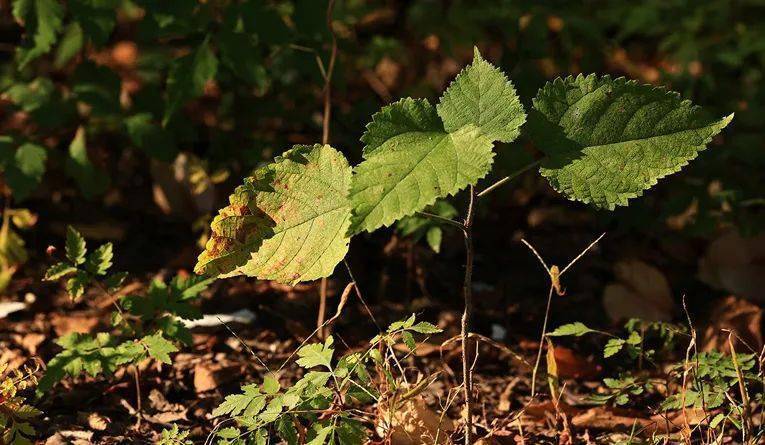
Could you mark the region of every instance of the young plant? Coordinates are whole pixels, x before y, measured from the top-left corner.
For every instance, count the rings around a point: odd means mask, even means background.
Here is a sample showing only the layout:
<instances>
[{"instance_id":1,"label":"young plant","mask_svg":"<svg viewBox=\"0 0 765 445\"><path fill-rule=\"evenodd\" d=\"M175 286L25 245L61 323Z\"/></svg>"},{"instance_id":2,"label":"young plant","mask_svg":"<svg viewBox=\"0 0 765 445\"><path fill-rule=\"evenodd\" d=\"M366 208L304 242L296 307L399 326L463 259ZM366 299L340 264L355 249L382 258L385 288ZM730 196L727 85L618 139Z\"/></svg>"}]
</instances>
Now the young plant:
<instances>
[{"instance_id":1,"label":"young plant","mask_svg":"<svg viewBox=\"0 0 765 445\"><path fill-rule=\"evenodd\" d=\"M48 362L46 372L40 380L37 389L40 394L47 391L66 376L76 377L84 372L93 377L103 373L113 373L119 366L134 365L147 358L152 358L166 364L171 364L170 354L178 350L177 343L191 345L191 334L180 319L194 320L201 317L201 312L191 304L212 281L195 277L186 277L177 276L167 283L156 278L150 285L145 295L128 295L120 297L114 304L116 310L112 314L112 324L116 332L101 332L96 334L72 333L59 338L56 342L63 350ZM109 275L113 257L112 244L106 243L87 256L86 240L73 227L67 229L66 260L51 266L46 274L45 280L58 280L67 278L66 287L73 300L82 296L89 285L97 287L110 299L110 293L125 279L125 274L118 273Z\"/></svg>"},{"instance_id":2,"label":"young plant","mask_svg":"<svg viewBox=\"0 0 765 445\"><path fill-rule=\"evenodd\" d=\"M220 210L211 225L212 235L194 270L204 275L244 275L291 284L328 277L347 252L351 237L362 232L371 232L422 211L439 200L468 189L468 208L462 220L433 217L462 231L467 249L463 291L465 307L462 319L465 441L472 444L472 395L470 324L472 314L473 226L478 200L522 172L536 166L550 184L567 198L611 210L641 195L663 177L678 171L698 154L734 117L711 118L678 94L625 79L594 75L559 78L543 86L533 100L526 129L541 155L521 172L502 178L478 193L475 185L492 171L495 142L513 143L528 118L511 82L502 71L485 61L476 48L473 62L450 84L436 106L424 99L405 98L387 106L373 116L363 136L363 162L352 168L342 154L328 145L296 146L256 172L234 191L228 206Z\"/></svg>"},{"instance_id":3,"label":"young plant","mask_svg":"<svg viewBox=\"0 0 765 445\"><path fill-rule=\"evenodd\" d=\"M417 345L414 334L431 335L442 331L428 322L416 322L414 314L408 319L393 323L385 332L373 338L365 351L336 357L333 337L329 336L324 342L304 345L296 351L296 363L306 371L303 377L288 388L282 388L276 374L268 374L262 384L243 385L241 393L227 396L224 402L212 412L215 417L226 416L237 424L214 431L220 444L229 445L270 443L270 438L275 436L288 444L311 444L360 445L367 442L367 433L362 424L365 420L354 407L364 403L375 402L380 406L389 406L389 412L393 413L404 403L421 393L434 379L424 379L414 385L406 385L404 376L397 372L395 344L402 343L413 352Z\"/></svg>"},{"instance_id":4,"label":"young plant","mask_svg":"<svg viewBox=\"0 0 765 445\"><path fill-rule=\"evenodd\" d=\"M0 443L12 445L32 445L36 432L30 421L42 414L39 410L27 404L24 398L17 393L32 387L37 383L36 376L37 368L33 369L25 366L22 370L16 369L11 374L6 374L8 363L0 363L0 406Z\"/></svg>"}]
</instances>

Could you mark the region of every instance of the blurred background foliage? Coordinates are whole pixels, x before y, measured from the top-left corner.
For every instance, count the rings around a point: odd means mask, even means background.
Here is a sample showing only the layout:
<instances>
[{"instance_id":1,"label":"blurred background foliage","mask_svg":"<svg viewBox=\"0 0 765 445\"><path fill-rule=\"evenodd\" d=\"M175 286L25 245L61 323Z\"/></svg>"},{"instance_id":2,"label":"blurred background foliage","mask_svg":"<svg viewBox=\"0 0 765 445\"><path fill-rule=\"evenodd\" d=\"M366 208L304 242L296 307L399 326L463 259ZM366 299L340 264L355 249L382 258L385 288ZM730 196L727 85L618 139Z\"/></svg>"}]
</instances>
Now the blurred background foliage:
<instances>
[{"instance_id":1,"label":"blurred background foliage","mask_svg":"<svg viewBox=\"0 0 765 445\"><path fill-rule=\"evenodd\" d=\"M8 207L21 205L47 216L39 224L61 233L63 224L51 228L52 221L78 222L88 238L121 238L126 230L140 231L146 241L130 243L147 267L164 266L167 257L153 261L144 249L158 237L174 252L178 245L166 240L202 236L210 216L247 172L295 144L321 141L323 70L329 57L331 38L326 22L326 0L67 0L0 0L0 163ZM720 116L735 111L733 127L683 173L670 178L630 207L612 214L592 214L602 225L659 236L713 237L723 225L736 227L744 236L758 233L765 225L765 157L762 118L765 101L765 0L646 0L641 2L496 0L337 0L331 24L340 51L333 78L331 142L355 162L361 157L359 138L372 113L384 104L406 95L433 98L471 57L474 44L511 76L526 106L543 83L556 76L588 72L609 73L669 87ZM543 181L530 174L493 196L498 209L560 200ZM499 149L497 174L507 174L530 162L536 149L523 140ZM412 224L400 229L434 245L441 232ZM197 247L189 243L190 263Z\"/></svg>"}]
</instances>

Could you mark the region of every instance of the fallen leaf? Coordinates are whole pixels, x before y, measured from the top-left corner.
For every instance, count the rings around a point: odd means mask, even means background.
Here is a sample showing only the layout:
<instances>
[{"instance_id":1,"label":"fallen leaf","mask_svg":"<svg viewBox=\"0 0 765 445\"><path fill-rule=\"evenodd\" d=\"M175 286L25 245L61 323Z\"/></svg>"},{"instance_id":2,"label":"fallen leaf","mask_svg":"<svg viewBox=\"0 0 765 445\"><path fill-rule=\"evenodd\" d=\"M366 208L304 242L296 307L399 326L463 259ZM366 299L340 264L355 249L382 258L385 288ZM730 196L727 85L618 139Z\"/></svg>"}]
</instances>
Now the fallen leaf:
<instances>
[{"instance_id":1,"label":"fallen leaf","mask_svg":"<svg viewBox=\"0 0 765 445\"><path fill-rule=\"evenodd\" d=\"M704 257L699 260L699 278L707 284L715 288L725 290L735 295L761 302L765 302L765 235L748 238L743 237L734 230L723 234L710 244Z\"/></svg>"},{"instance_id":2,"label":"fallen leaf","mask_svg":"<svg viewBox=\"0 0 765 445\"><path fill-rule=\"evenodd\" d=\"M710 317L709 325L705 328L702 340L702 350L707 351L716 350L729 351L728 334L722 330L729 330L734 332L745 341L746 345L741 344L742 352L748 351L747 345L757 351L761 350L763 345L762 324L763 309L747 300L733 296L729 296L714 304L714 309Z\"/></svg>"},{"instance_id":3,"label":"fallen leaf","mask_svg":"<svg viewBox=\"0 0 765 445\"><path fill-rule=\"evenodd\" d=\"M617 281L606 286L603 295L603 302L605 309L611 320L615 323L631 318L638 318L649 321L667 321L671 320L674 304L670 286L663 273L656 268L642 261L633 259L619 262L615 265L614 271Z\"/></svg>"},{"instance_id":4,"label":"fallen leaf","mask_svg":"<svg viewBox=\"0 0 765 445\"><path fill-rule=\"evenodd\" d=\"M51 323L55 331L58 336L63 336L73 332L84 333L92 333L94 329L99 323L98 316L85 313L73 313L65 315L55 313L52 316Z\"/></svg>"},{"instance_id":5,"label":"fallen leaf","mask_svg":"<svg viewBox=\"0 0 765 445\"><path fill-rule=\"evenodd\" d=\"M225 366L218 364L199 363L195 366L194 373L194 386L197 393L200 393L212 390L223 384L233 380L237 375L239 371L239 366Z\"/></svg>"},{"instance_id":6,"label":"fallen leaf","mask_svg":"<svg viewBox=\"0 0 765 445\"><path fill-rule=\"evenodd\" d=\"M601 372L601 367L589 360L579 355L569 348L556 345L554 347L554 356L557 367L557 374L559 378L573 378L590 379L595 377Z\"/></svg>"},{"instance_id":7,"label":"fallen leaf","mask_svg":"<svg viewBox=\"0 0 765 445\"><path fill-rule=\"evenodd\" d=\"M402 404L396 404L395 409L391 409L384 403L380 404L377 422L377 432L382 437L390 436L390 445L420 445L425 443L435 445L447 444L451 443L449 437L454 428L454 422L447 416L441 416L428 406L422 398L413 398Z\"/></svg>"}]
</instances>

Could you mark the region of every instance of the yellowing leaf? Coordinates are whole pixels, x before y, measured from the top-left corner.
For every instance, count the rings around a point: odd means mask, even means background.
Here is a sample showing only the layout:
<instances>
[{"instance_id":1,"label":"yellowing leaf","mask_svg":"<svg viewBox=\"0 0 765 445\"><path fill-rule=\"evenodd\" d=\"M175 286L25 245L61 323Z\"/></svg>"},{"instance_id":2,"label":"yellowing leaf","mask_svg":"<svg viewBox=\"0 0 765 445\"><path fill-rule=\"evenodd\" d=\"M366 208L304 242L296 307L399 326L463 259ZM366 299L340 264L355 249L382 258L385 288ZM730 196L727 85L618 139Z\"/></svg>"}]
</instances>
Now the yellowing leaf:
<instances>
[{"instance_id":1,"label":"yellowing leaf","mask_svg":"<svg viewBox=\"0 0 765 445\"><path fill-rule=\"evenodd\" d=\"M296 146L246 180L230 198L230 205L220 211L211 224L212 235L199 259L195 269L196 273L238 275L242 274L291 284L320 278L330 275L337 264L347 253L349 238L347 233L350 222L350 207L347 195L352 171L343 155L329 145L317 145L311 146Z\"/></svg>"}]
</instances>

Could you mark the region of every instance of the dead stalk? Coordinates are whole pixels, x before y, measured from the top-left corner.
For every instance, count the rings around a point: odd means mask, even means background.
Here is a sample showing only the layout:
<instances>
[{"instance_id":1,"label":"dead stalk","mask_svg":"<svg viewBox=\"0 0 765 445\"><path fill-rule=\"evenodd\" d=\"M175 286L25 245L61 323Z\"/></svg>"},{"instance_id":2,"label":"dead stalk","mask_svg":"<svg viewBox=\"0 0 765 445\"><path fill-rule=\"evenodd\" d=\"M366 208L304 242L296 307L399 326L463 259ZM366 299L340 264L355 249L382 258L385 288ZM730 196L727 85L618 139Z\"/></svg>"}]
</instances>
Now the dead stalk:
<instances>
[{"instance_id":1,"label":"dead stalk","mask_svg":"<svg viewBox=\"0 0 765 445\"><path fill-rule=\"evenodd\" d=\"M728 342L730 349L731 357L737 377L740 394L742 402L742 408L741 412L742 422L742 443L751 443L752 421L748 393L743 373L738 360L737 354L734 347L733 338L733 332L730 330L728 337Z\"/></svg>"}]
</instances>

